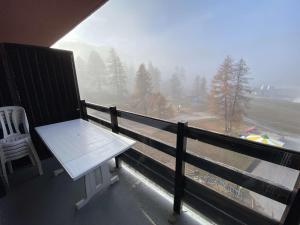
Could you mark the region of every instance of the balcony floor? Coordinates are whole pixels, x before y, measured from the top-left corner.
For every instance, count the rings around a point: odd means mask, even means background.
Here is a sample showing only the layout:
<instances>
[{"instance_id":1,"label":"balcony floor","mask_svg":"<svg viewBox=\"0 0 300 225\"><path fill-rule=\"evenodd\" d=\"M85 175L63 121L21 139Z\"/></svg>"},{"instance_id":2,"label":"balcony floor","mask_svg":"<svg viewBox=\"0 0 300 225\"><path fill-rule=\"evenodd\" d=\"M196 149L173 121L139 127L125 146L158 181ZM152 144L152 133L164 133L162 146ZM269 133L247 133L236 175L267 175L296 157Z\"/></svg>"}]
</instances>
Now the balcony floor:
<instances>
[{"instance_id":1,"label":"balcony floor","mask_svg":"<svg viewBox=\"0 0 300 225\"><path fill-rule=\"evenodd\" d=\"M84 193L84 179L73 182L65 172L57 177L53 177L53 170L59 168L58 163L53 159L43 161L44 176L37 176L36 168L29 167L15 172L10 176L11 190L6 196L0 199L0 225L15 225L19 224L26 225L95 225L160 225L169 224L168 219L172 211L172 204L133 175L123 168L119 170L119 176L120 180L104 192L98 194L84 207L79 211L75 209L75 203L83 197ZM188 215L183 212L176 224L181 225L199 225L199 223Z\"/></svg>"}]
</instances>

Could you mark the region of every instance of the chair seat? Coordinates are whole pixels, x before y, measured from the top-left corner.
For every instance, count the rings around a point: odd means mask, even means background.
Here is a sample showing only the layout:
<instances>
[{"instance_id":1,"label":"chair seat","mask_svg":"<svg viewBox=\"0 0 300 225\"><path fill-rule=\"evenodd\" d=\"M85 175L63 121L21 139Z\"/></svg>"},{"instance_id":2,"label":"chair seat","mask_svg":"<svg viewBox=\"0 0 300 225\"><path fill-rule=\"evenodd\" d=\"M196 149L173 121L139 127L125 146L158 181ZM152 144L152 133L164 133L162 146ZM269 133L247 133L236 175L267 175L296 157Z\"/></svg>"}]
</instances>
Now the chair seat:
<instances>
[{"instance_id":1,"label":"chair seat","mask_svg":"<svg viewBox=\"0 0 300 225\"><path fill-rule=\"evenodd\" d=\"M25 140L26 139L30 138L30 135L26 133L24 134L14 134L9 136L4 139L0 139L0 145L2 142L2 144L6 143L4 144L9 144L11 143L13 145L17 143L19 141L21 142Z\"/></svg>"}]
</instances>

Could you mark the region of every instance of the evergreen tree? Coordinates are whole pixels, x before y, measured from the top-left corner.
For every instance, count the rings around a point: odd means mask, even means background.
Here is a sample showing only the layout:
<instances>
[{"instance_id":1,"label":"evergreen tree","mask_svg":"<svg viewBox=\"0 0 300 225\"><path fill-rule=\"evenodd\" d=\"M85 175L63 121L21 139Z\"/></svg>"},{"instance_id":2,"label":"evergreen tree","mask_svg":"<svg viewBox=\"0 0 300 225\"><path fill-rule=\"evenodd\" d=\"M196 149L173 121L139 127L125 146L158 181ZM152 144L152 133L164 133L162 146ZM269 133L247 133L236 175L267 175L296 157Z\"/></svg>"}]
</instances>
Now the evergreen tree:
<instances>
[{"instance_id":1,"label":"evergreen tree","mask_svg":"<svg viewBox=\"0 0 300 225\"><path fill-rule=\"evenodd\" d=\"M122 100L128 94L127 87L127 78L124 67L119 57L115 51L114 49L111 49L109 58L108 63L108 68L110 76L110 83L112 87L113 94L115 94L119 100Z\"/></svg>"},{"instance_id":2,"label":"evergreen tree","mask_svg":"<svg viewBox=\"0 0 300 225\"><path fill-rule=\"evenodd\" d=\"M150 74L152 82L153 90L153 92L160 92L160 88L161 76L160 70L152 65L151 61L148 65L148 71Z\"/></svg>"},{"instance_id":3,"label":"evergreen tree","mask_svg":"<svg viewBox=\"0 0 300 225\"><path fill-rule=\"evenodd\" d=\"M202 77L200 85L201 89L201 91L200 96L201 96L203 100L207 98L207 85L206 78L204 77Z\"/></svg>"},{"instance_id":4,"label":"evergreen tree","mask_svg":"<svg viewBox=\"0 0 300 225\"><path fill-rule=\"evenodd\" d=\"M148 106L147 101L148 95L149 97L152 92L152 88L151 77L149 73L146 69L144 64L141 64L136 74L136 79L134 92L133 97L134 106L138 109L142 109L141 110L144 114L148 114Z\"/></svg>"},{"instance_id":5,"label":"evergreen tree","mask_svg":"<svg viewBox=\"0 0 300 225\"><path fill-rule=\"evenodd\" d=\"M86 63L79 55L77 58L76 56L75 63L76 72L78 83L80 88L85 89L86 89L87 85L86 84Z\"/></svg>"},{"instance_id":6,"label":"evergreen tree","mask_svg":"<svg viewBox=\"0 0 300 225\"><path fill-rule=\"evenodd\" d=\"M247 96L251 91L249 86L248 81L249 80L247 76L249 72L249 69L246 63L243 59L239 59L241 60L239 62L235 64L234 76L233 85L233 94L231 118L230 129L231 129L233 123L239 124L241 122L242 118L246 113L246 109L248 108L249 97Z\"/></svg>"},{"instance_id":7,"label":"evergreen tree","mask_svg":"<svg viewBox=\"0 0 300 225\"><path fill-rule=\"evenodd\" d=\"M202 94L201 93L200 78L200 77L201 76L197 75L194 80L193 85L192 95L196 97L198 97Z\"/></svg>"},{"instance_id":8,"label":"evergreen tree","mask_svg":"<svg viewBox=\"0 0 300 225\"><path fill-rule=\"evenodd\" d=\"M182 96L182 83L178 73L174 73L171 78L170 81L170 92L173 99L174 100L178 102L181 100Z\"/></svg>"},{"instance_id":9,"label":"evergreen tree","mask_svg":"<svg viewBox=\"0 0 300 225\"><path fill-rule=\"evenodd\" d=\"M127 81L128 79L127 84L128 90L134 90L135 85L136 71L135 67L133 65L129 65L126 70L127 72L127 79L128 77Z\"/></svg>"},{"instance_id":10,"label":"evergreen tree","mask_svg":"<svg viewBox=\"0 0 300 225\"><path fill-rule=\"evenodd\" d=\"M193 85L192 93L193 97L196 97L199 104L204 105L206 102L207 95L206 78L204 77L196 76L194 80Z\"/></svg>"},{"instance_id":11,"label":"evergreen tree","mask_svg":"<svg viewBox=\"0 0 300 225\"><path fill-rule=\"evenodd\" d=\"M87 71L87 80L89 88L96 90L101 90L102 85L105 84L106 80L107 73L105 64L101 57L100 56L96 51L92 51L89 56L86 69Z\"/></svg>"},{"instance_id":12,"label":"evergreen tree","mask_svg":"<svg viewBox=\"0 0 300 225\"><path fill-rule=\"evenodd\" d=\"M231 132L233 124L238 124L241 122L246 110L249 99L247 95L250 91L248 84L248 80L247 76L249 71L249 69L244 60L242 58L236 65L231 58L227 56L214 77L212 81L210 96L210 107L213 112L223 117L224 121L225 132Z\"/></svg>"},{"instance_id":13,"label":"evergreen tree","mask_svg":"<svg viewBox=\"0 0 300 225\"><path fill-rule=\"evenodd\" d=\"M222 64L219 69L217 73L213 78L211 85L210 98L209 97L211 111L218 115L224 119L224 123L225 133L230 132L230 128L231 128L230 124L232 108L232 101L233 93L232 93L234 74L234 66L233 61L231 57L227 56Z\"/></svg>"}]
</instances>

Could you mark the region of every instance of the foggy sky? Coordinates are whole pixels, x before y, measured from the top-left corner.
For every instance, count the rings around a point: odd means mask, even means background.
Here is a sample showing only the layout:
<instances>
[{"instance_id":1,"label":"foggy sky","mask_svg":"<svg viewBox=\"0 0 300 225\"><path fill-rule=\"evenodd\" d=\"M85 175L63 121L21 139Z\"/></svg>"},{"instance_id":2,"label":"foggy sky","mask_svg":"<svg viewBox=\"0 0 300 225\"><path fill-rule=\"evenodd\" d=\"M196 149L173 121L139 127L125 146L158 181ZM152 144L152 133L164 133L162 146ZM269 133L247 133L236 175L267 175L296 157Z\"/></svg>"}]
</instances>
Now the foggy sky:
<instances>
[{"instance_id":1,"label":"foggy sky","mask_svg":"<svg viewBox=\"0 0 300 225\"><path fill-rule=\"evenodd\" d=\"M296 86L300 84L300 0L253 0L249 1L237 0L186 0L110 0L101 8L64 37L60 42L78 41L98 46L110 46L115 48L121 55L126 63L137 65L138 63L150 61L161 69L164 74L172 73L176 66L184 66L187 76L201 75L208 77L213 76L227 54L237 60L242 57L246 60L251 70L251 76L256 84L261 82L284 86Z\"/></svg>"}]
</instances>

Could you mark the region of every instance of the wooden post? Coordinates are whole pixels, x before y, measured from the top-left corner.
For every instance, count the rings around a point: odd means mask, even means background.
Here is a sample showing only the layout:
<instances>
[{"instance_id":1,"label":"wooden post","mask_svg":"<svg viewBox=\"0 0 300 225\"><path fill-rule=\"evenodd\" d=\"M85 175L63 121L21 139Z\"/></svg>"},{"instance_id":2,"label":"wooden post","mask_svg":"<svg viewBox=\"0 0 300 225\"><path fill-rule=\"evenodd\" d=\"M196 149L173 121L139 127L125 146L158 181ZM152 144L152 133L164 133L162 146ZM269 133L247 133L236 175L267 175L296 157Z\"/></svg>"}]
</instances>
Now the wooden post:
<instances>
[{"instance_id":1,"label":"wooden post","mask_svg":"<svg viewBox=\"0 0 300 225\"><path fill-rule=\"evenodd\" d=\"M299 189L298 189L290 206L287 206L287 209L288 211L286 215L283 215L283 222L282 220L280 224L287 225L299 225L300 223L300 216L299 212L300 206L300 193Z\"/></svg>"},{"instance_id":2,"label":"wooden post","mask_svg":"<svg viewBox=\"0 0 300 225\"><path fill-rule=\"evenodd\" d=\"M175 188L173 210L175 214L179 215L181 211L182 205L182 199L184 194L185 182L185 155L186 151L187 139L185 134L188 123L186 122L179 122L178 125L177 137L176 152L176 161L175 176L175 180L174 185L175 183Z\"/></svg>"},{"instance_id":3,"label":"wooden post","mask_svg":"<svg viewBox=\"0 0 300 225\"><path fill-rule=\"evenodd\" d=\"M81 100L80 103L80 117L85 120L88 120L87 113L87 109L85 100Z\"/></svg>"},{"instance_id":4,"label":"wooden post","mask_svg":"<svg viewBox=\"0 0 300 225\"><path fill-rule=\"evenodd\" d=\"M111 120L111 124L112 132L117 133L119 133L118 120L118 118L116 106L114 106L109 108ZM116 157L115 158L116 168L119 168L119 160L118 156Z\"/></svg>"},{"instance_id":5,"label":"wooden post","mask_svg":"<svg viewBox=\"0 0 300 225\"><path fill-rule=\"evenodd\" d=\"M292 194L290 198L290 204L286 206L286 207L281 218L280 225L299 225L300 223L300 216L299 212L300 204L300 180L300 175L298 175L297 179L294 186Z\"/></svg>"}]
</instances>

